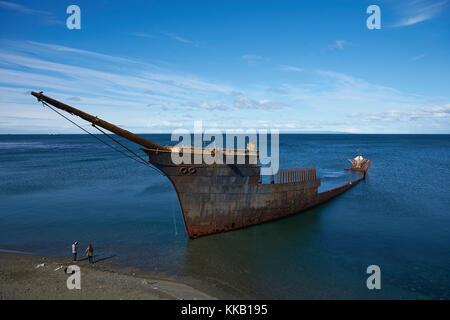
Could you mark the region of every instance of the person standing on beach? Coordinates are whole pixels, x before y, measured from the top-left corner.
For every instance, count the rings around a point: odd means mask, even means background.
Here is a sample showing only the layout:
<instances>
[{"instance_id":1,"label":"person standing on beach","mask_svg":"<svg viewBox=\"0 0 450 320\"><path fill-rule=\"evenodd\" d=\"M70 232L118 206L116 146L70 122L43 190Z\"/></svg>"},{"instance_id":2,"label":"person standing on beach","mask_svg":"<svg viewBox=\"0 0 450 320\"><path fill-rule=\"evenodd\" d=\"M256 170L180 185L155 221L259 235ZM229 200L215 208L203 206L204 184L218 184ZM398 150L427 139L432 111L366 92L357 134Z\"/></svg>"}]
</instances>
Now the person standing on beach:
<instances>
[{"instance_id":1,"label":"person standing on beach","mask_svg":"<svg viewBox=\"0 0 450 320\"><path fill-rule=\"evenodd\" d=\"M77 248L78 242L74 242L72 245L73 263L74 262L78 261L77 260Z\"/></svg>"},{"instance_id":2,"label":"person standing on beach","mask_svg":"<svg viewBox=\"0 0 450 320\"><path fill-rule=\"evenodd\" d=\"M89 263L93 264L93 249L92 244L89 244L89 245L86 250L86 254L88 257Z\"/></svg>"}]
</instances>

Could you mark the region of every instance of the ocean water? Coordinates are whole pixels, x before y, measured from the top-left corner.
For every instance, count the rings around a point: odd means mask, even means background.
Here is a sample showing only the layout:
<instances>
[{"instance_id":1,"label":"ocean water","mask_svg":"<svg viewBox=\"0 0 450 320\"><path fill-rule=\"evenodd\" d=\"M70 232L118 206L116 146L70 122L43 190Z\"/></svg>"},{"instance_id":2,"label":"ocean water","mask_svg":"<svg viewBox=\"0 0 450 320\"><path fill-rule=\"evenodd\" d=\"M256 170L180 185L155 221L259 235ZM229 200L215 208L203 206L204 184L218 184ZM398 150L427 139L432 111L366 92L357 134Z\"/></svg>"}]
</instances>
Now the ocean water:
<instances>
[{"instance_id":1,"label":"ocean water","mask_svg":"<svg viewBox=\"0 0 450 320\"><path fill-rule=\"evenodd\" d=\"M322 181L321 191L346 183L349 174L342 169L348 165L346 158L355 157L359 146L364 156L373 160L367 179L334 200L315 208L284 219L236 231L191 240L187 239L176 194L168 180L156 172L115 152L86 135L0 135L0 248L49 255L70 255L70 245L79 240L81 252L92 241L97 260L112 259L115 263L201 279L242 297L285 299L355 298L372 299L450 299L450 135L294 135L280 135L280 168L315 166ZM381 290L367 290L368 265L378 265L381 270ZM170 143L169 135L143 135L160 144Z\"/></svg>"}]
</instances>

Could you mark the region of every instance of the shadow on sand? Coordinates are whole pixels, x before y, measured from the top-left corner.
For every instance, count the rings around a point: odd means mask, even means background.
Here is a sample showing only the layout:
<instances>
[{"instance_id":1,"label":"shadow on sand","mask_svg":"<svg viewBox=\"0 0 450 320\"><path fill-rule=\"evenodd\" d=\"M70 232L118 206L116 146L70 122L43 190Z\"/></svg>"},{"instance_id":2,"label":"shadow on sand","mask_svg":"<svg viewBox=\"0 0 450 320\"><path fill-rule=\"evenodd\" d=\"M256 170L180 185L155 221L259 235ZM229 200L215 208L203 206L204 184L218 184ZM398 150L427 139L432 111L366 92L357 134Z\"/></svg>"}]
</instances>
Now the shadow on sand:
<instances>
[{"instance_id":1,"label":"shadow on sand","mask_svg":"<svg viewBox=\"0 0 450 320\"><path fill-rule=\"evenodd\" d=\"M102 255L93 255L93 264L95 264L95 263L107 260L112 259L118 255L115 254L113 255L104 257L101 257ZM85 261L88 260L88 257L85 257L81 259L77 259L77 262ZM99 258L100 256L101 258Z\"/></svg>"}]
</instances>

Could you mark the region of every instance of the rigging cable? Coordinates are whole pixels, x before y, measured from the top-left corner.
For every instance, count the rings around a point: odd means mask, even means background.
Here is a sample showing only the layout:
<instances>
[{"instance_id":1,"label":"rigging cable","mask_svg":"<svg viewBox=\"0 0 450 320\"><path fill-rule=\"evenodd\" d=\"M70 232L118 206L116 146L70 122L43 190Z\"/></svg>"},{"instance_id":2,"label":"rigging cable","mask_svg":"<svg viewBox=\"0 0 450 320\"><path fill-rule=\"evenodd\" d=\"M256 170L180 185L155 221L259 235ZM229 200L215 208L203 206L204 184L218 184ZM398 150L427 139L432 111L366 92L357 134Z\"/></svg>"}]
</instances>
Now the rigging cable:
<instances>
[{"instance_id":1,"label":"rigging cable","mask_svg":"<svg viewBox=\"0 0 450 320\"><path fill-rule=\"evenodd\" d=\"M172 206L171 205L172 210L172 214L174 226L175 236L179 235L178 234L177 228L176 226L175 211L175 207L174 203L176 202L172 201L171 200Z\"/></svg>"},{"instance_id":2,"label":"rigging cable","mask_svg":"<svg viewBox=\"0 0 450 320\"><path fill-rule=\"evenodd\" d=\"M148 162L140 156L125 146L115 139L110 135L104 131L102 130L94 124L92 124L92 126L102 133L115 142L134 155L143 162L147 165L148 165Z\"/></svg>"},{"instance_id":3,"label":"rigging cable","mask_svg":"<svg viewBox=\"0 0 450 320\"><path fill-rule=\"evenodd\" d=\"M55 109L47 103L45 101L41 101L43 105L48 107L56 113L76 126L93 137L98 140L102 143L116 151L122 154L139 163L146 165L160 174L164 174L157 169L150 165L150 163L146 161L141 157L123 145L111 136L97 127L93 123L92 126L104 134L134 155L138 157L138 159L120 150L108 143L104 141L87 130Z\"/></svg>"}]
</instances>

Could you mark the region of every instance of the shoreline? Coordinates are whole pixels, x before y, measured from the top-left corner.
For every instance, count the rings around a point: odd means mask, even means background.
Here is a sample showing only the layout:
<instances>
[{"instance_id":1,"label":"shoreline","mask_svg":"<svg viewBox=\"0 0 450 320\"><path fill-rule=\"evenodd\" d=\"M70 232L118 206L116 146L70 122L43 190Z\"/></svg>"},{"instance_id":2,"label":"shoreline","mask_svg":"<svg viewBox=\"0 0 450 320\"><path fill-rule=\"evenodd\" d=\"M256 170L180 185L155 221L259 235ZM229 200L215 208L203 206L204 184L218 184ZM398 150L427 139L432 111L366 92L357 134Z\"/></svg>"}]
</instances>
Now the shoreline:
<instances>
[{"instance_id":1,"label":"shoreline","mask_svg":"<svg viewBox=\"0 0 450 320\"><path fill-rule=\"evenodd\" d=\"M0 300L20 300L27 299L50 300L57 299L72 300L92 299L133 300L137 299L152 300L201 300L232 299L237 297L232 297L220 289L195 279L184 278L179 276L169 276L163 273L141 270L136 268L119 266L113 264L108 260L96 262L90 266L86 257L82 257L76 262L72 262L71 257L57 257L37 255L28 253L21 253L0 251ZM70 265L76 265L80 267L81 275L81 289L68 290L66 283L69 276L64 270Z\"/></svg>"}]
</instances>

